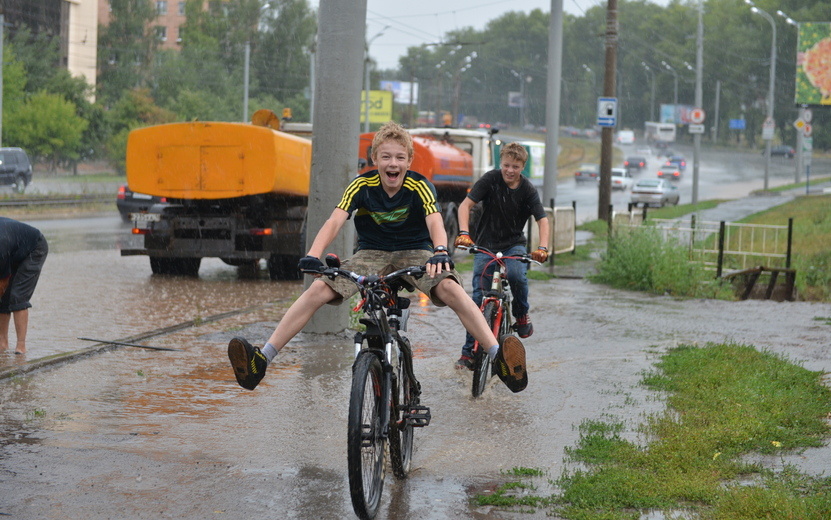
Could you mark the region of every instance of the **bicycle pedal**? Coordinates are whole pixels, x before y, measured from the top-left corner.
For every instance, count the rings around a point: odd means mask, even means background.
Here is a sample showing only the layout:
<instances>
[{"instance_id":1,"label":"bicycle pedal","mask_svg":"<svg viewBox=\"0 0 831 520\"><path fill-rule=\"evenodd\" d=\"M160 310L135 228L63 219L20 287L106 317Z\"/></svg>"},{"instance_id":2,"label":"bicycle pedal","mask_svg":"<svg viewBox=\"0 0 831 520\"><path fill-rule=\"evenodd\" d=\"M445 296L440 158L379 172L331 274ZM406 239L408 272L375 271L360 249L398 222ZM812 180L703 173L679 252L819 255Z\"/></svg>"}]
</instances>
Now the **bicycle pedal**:
<instances>
[{"instance_id":1,"label":"bicycle pedal","mask_svg":"<svg viewBox=\"0 0 831 520\"><path fill-rule=\"evenodd\" d=\"M419 405L409 407L407 412L404 415L405 423L414 427L423 427L429 425L431 419L431 415L429 407Z\"/></svg>"}]
</instances>

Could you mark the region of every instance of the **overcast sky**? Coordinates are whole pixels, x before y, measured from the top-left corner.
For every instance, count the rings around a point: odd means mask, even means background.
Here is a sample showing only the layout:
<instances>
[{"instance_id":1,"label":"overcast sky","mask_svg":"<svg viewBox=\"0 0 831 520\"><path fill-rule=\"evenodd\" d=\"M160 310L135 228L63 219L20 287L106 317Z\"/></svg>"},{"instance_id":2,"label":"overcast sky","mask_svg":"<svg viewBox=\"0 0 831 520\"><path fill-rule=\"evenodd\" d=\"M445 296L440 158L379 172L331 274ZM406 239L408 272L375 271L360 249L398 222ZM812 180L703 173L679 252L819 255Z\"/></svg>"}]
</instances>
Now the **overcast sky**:
<instances>
[{"instance_id":1,"label":"overcast sky","mask_svg":"<svg viewBox=\"0 0 831 520\"><path fill-rule=\"evenodd\" d=\"M398 58L406 53L408 47L424 44L441 42L441 37L449 31L466 27L473 27L478 30L484 29L488 22L509 11L521 11L527 13L537 8L546 13L550 12L551 0L417 0L413 1L367 0L367 39L372 39L376 34L383 33L373 40L370 47L370 55L377 63L379 69L390 69L398 67ZM607 0L562 0L563 11L580 17L592 6L607 7ZM652 0L655 4L666 5L669 0ZM320 0L310 0L311 5L316 9Z\"/></svg>"}]
</instances>

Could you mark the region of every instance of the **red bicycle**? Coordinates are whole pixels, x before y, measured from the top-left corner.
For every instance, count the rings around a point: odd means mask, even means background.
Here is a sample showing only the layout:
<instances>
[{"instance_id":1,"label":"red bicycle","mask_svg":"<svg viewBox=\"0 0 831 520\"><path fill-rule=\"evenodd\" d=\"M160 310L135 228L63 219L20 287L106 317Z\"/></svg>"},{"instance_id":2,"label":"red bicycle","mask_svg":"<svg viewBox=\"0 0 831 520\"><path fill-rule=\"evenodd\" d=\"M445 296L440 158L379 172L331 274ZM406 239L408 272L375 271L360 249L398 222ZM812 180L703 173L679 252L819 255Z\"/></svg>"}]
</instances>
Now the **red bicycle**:
<instances>
[{"instance_id":1,"label":"red bicycle","mask_svg":"<svg viewBox=\"0 0 831 520\"><path fill-rule=\"evenodd\" d=\"M491 257L482 273L483 279L491 263L496 263L491 282L490 289L484 292L480 308L494 336L499 339L503 336L514 332L512 311L511 311L512 299L505 260L517 260L524 263L540 263L533 260L530 254L503 256L501 252L495 253L484 247L476 245L467 248L471 254L481 253ZM493 374L490 356L477 340L473 347L473 364L472 397L478 397L483 393L488 381Z\"/></svg>"}]
</instances>

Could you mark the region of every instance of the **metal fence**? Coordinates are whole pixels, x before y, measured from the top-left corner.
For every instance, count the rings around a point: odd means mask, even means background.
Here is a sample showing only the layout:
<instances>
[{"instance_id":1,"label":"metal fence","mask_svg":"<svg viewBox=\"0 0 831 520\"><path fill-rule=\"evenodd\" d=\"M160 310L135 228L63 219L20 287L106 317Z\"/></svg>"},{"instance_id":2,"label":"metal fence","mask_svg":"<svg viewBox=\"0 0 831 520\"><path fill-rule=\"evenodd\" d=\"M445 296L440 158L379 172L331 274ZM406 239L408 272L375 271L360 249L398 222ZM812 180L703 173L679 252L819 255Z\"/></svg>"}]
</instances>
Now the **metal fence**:
<instances>
[{"instance_id":1,"label":"metal fence","mask_svg":"<svg viewBox=\"0 0 831 520\"><path fill-rule=\"evenodd\" d=\"M659 230L663 238L689 247L691 261L699 261L708 269L715 270L717 278L728 272L742 271L752 267L763 266L767 268L786 269L791 268L791 255L793 228L793 219L789 219L787 225L768 225L728 222L698 221L693 217L682 219L649 219L647 223ZM614 225L637 226L643 223L642 212L630 211L613 215Z\"/></svg>"}]
</instances>

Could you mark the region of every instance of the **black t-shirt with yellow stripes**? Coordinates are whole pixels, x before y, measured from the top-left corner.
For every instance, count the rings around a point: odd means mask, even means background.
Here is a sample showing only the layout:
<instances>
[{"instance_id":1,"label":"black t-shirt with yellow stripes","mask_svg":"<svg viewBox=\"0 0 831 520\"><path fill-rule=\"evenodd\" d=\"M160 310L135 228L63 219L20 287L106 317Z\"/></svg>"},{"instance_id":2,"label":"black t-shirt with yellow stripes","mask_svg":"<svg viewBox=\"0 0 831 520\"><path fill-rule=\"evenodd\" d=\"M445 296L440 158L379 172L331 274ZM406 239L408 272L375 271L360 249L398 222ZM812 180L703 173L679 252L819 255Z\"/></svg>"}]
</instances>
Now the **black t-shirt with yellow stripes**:
<instances>
[{"instance_id":1,"label":"black t-shirt with yellow stripes","mask_svg":"<svg viewBox=\"0 0 831 520\"><path fill-rule=\"evenodd\" d=\"M340 202L337 207L353 215L358 239L358 249L368 249L390 251L397 251L421 249L432 251L432 243L426 223L426 216L439 211L435 187L422 174L407 170L401 189L392 197L388 197L381 184L380 175L376 169L357 176L346 189Z\"/></svg>"}]
</instances>

